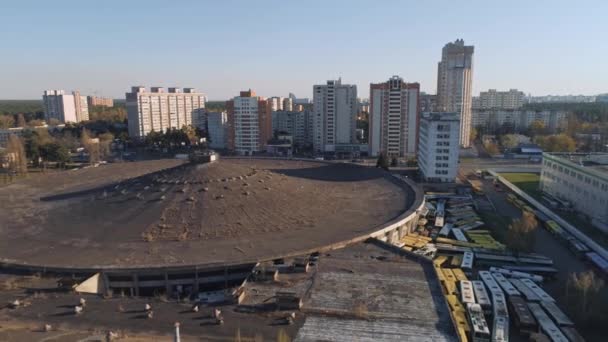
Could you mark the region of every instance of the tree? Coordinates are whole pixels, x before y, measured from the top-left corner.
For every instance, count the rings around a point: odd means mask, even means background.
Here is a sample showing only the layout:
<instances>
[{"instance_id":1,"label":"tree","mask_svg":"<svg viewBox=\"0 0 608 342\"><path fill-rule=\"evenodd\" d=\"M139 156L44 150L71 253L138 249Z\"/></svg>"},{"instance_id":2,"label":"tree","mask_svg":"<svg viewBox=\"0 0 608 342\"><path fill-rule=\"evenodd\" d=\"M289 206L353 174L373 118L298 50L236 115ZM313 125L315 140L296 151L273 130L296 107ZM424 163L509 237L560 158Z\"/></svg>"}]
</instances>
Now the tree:
<instances>
[{"instance_id":1,"label":"tree","mask_svg":"<svg viewBox=\"0 0 608 342\"><path fill-rule=\"evenodd\" d=\"M472 142L476 140L478 136L478 132L477 128L473 127L472 127L470 131L470 141Z\"/></svg>"},{"instance_id":2,"label":"tree","mask_svg":"<svg viewBox=\"0 0 608 342\"><path fill-rule=\"evenodd\" d=\"M598 301L599 297L597 295L605 283L600 279L596 277L593 271L585 271L587 272L576 273L572 273L569 278L566 287L568 304L571 300L570 295L574 297L572 301L578 317L582 321L586 321L590 318L594 317L598 308L602 309L601 301ZM573 293L569 293L572 287Z\"/></svg>"},{"instance_id":3,"label":"tree","mask_svg":"<svg viewBox=\"0 0 608 342\"><path fill-rule=\"evenodd\" d=\"M81 136L81 142L83 146L89 155L89 163L93 164L100 160L100 148L99 139L95 138L92 138L91 133L87 129L83 129Z\"/></svg>"},{"instance_id":4,"label":"tree","mask_svg":"<svg viewBox=\"0 0 608 342\"><path fill-rule=\"evenodd\" d=\"M532 137L534 137L538 135L544 134L546 130L545 123L541 120L534 120L530 125L528 128L528 134Z\"/></svg>"},{"instance_id":5,"label":"tree","mask_svg":"<svg viewBox=\"0 0 608 342\"><path fill-rule=\"evenodd\" d=\"M389 167L389 162L387 157L385 153L383 152L379 155L376 166L378 169L378 167L388 171Z\"/></svg>"},{"instance_id":6,"label":"tree","mask_svg":"<svg viewBox=\"0 0 608 342\"><path fill-rule=\"evenodd\" d=\"M26 121L24 116L23 113L19 113L18 115L17 113L17 127L25 127L26 125Z\"/></svg>"},{"instance_id":7,"label":"tree","mask_svg":"<svg viewBox=\"0 0 608 342\"><path fill-rule=\"evenodd\" d=\"M55 118L50 118L48 124L48 125L52 126L56 126L58 125L62 123L57 119Z\"/></svg>"},{"instance_id":8,"label":"tree","mask_svg":"<svg viewBox=\"0 0 608 342\"><path fill-rule=\"evenodd\" d=\"M68 149L63 145L57 142L50 142L40 146L40 154L42 158L46 161L57 162L60 166L64 166L70 159L70 155Z\"/></svg>"},{"instance_id":9,"label":"tree","mask_svg":"<svg viewBox=\"0 0 608 342\"><path fill-rule=\"evenodd\" d=\"M114 135L109 132L107 132L102 134L98 135L100 151L100 156L104 158L104 159L111 155L111 145L114 139Z\"/></svg>"},{"instance_id":10,"label":"tree","mask_svg":"<svg viewBox=\"0 0 608 342\"><path fill-rule=\"evenodd\" d=\"M507 246L517 254L521 252L529 252L533 250L535 242L535 237L534 232L538 224L533 214L523 210L521 219L514 219L507 232Z\"/></svg>"},{"instance_id":11,"label":"tree","mask_svg":"<svg viewBox=\"0 0 608 342\"><path fill-rule=\"evenodd\" d=\"M510 149L514 148L518 145L519 141L516 135L512 134L505 134L507 135L502 135L500 138L500 142L504 149Z\"/></svg>"},{"instance_id":12,"label":"tree","mask_svg":"<svg viewBox=\"0 0 608 342\"><path fill-rule=\"evenodd\" d=\"M9 170L18 174L23 174L27 173L27 157L25 152L24 145L22 139L13 134L10 134L8 139L7 146L7 155L9 159Z\"/></svg>"},{"instance_id":13,"label":"tree","mask_svg":"<svg viewBox=\"0 0 608 342\"><path fill-rule=\"evenodd\" d=\"M575 140L571 137L565 134L559 134L555 135L543 136L538 136L535 138L535 142L542 147L544 151L549 152L572 152L576 150L576 144Z\"/></svg>"},{"instance_id":14,"label":"tree","mask_svg":"<svg viewBox=\"0 0 608 342\"><path fill-rule=\"evenodd\" d=\"M12 115L0 115L0 129L7 129L13 127L15 121Z\"/></svg>"},{"instance_id":15,"label":"tree","mask_svg":"<svg viewBox=\"0 0 608 342\"><path fill-rule=\"evenodd\" d=\"M500 153L498 146L493 142L489 141L483 143L483 145L487 153L491 155L495 155Z\"/></svg>"}]
</instances>

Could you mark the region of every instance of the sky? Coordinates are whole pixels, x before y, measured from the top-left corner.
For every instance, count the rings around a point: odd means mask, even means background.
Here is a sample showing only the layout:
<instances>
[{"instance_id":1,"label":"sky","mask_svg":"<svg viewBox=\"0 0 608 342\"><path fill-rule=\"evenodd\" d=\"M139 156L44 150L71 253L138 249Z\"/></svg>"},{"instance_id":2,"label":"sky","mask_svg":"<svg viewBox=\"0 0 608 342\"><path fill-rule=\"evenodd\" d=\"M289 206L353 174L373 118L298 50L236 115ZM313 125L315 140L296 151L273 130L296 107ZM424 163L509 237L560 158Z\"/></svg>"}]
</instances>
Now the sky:
<instances>
[{"instance_id":1,"label":"sky","mask_svg":"<svg viewBox=\"0 0 608 342\"><path fill-rule=\"evenodd\" d=\"M397 74L407 82L420 82L422 92L436 93L437 66L443 45L458 38L475 47L473 79L474 95L484 90L516 88L533 95L562 94L595 94L608 92L608 1L413 1L372 0L224 1L147 0L61 1L0 1L0 99L39 99L44 89L80 90L83 94L123 98L133 85L194 87L207 94L209 100L224 100L237 95L240 90L252 88L261 96L287 96L291 91L298 97L311 97L313 85L341 77L344 83L357 85L359 97L369 97L369 84L382 82Z\"/></svg>"}]
</instances>

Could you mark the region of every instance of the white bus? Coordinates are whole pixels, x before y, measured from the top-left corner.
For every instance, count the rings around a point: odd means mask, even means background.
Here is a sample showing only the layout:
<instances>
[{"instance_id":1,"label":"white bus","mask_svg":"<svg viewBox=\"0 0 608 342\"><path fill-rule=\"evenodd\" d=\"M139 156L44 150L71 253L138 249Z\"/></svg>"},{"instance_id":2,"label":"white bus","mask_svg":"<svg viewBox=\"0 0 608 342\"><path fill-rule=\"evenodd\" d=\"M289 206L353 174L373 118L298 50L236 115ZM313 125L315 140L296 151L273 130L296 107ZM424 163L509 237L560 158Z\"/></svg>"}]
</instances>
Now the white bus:
<instances>
[{"instance_id":1,"label":"white bus","mask_svg":"<svg viewBox=\"0 0 608 342\"><path fill-rule=\"evenodd\" d=\"M477 302L482 308L486 312L491 312L492 304L483 282L484 281L478 280L471 281L473 288L475 297Z\"/></svg>"},{"instance_id":2,"label":"white bus","mask_svg":"<svg viewBox=\"0 0 608 342\"><path fill-rule=\"evenodd\" d=\"M475 298L471 281L466 280L462 280L461 282L460 280L460 286L461 302L464 304L471 303L471 304L475 303Z\"/></svg>"},{"instance_id":3,"label":"white bus","mask_svg":"<svg viewBox=\"0 0 608 342\"><path fill-rule=\"evenodd\" d=\"M456 240L463 242L468 242L468 240L465 236L461 229L455 228L453 228L452 231Z\"/></svg>"},{"instance_id":4,"label":"white bus","mask_svg":"<svg viewBox=\"0 0 608 342\"><path fill-rule=\"evenodd\" d=\"M507 317L497 316L499 317L494 317L493 323L492 336L492 342L509 342L509 318Z\"/></svg>"},{"instance_id":5,"label":"white bus","mask_svg":"<svg viewBox=\"0 0 608 342\"><path fill-rule=\"evenodd\" d=\"M502 291L499 286L497 282L495 281L490 272L486 271L479 271L478 274L480 278L486 286L494 298L494 293L498 291L502 295Z\"/></svg>"},{"instance_id":6,"label":"white bus","mask_svg":"<svg viewBox=\"0 0 608 342\"><path fill-rule=\"evenodd\" d=\"M491 335L486 321L482 310L480 305L476 303L469 303L466 305L467 309L467 314L469 321L471 329L471 340L474 342L490 342Z\"/></svg>"},{"instance_id":7,"label":"white bus","mask_svg":"<svg viewBox=\"0 0 608 342\"><path fill-rule=\"evenodd\" d=\"M473 264L474 256L473 252L464 252L461 264L461 269L466 270L464 271L470 270L473 268Z\"/></svg>"},{"instance_id":8,"label":"white bus","mask_svg":"<svg viewBox=\"0 0 608 342\"><path fill-rule=\"evenodd\" d=\"M543 277L539 275L532 274L503 268L495 267L490 267L490 272L495 272L500 273L511 278L515 278L519 279L524 278L530 279L538 283L542 283L543 279Z\"/></svg>"},{"instance_id":9,"label":"white bus","mask_svg":"<svg viewBox=\"0 0 608 342\"><path fill-rule=\"evenodd\" d=\"M558 326L573 326L574 324L563 311L559 309L555 302L547 301L541 301L540 303L541 305Z\"/></svg>"},{"instance_id":10,"label":"white bus","mask_svg":"<svg viewBox=\"0 0 608 342\"><path fill-rule=\"evenodd\" d=\"M538 302L540 301L540 297L525 284L519 279L511 279L509 280L525 298L527 301L532 302Z\"/></svg>"}]
</instances>

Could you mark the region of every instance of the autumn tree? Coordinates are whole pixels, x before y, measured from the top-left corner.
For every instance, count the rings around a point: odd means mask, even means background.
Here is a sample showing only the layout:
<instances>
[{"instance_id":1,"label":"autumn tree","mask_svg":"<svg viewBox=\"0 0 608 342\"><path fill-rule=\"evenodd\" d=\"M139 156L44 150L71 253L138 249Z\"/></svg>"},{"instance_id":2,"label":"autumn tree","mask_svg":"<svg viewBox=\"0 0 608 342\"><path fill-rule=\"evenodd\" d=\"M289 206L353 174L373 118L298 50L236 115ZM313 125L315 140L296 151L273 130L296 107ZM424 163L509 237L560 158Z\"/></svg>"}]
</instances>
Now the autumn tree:
<instances>
[{"instance_id":1,"label":"autumn tree","mask_svg":"<svg viewBox=\"0 0 608 342\"><path fill-rule=\"evenodd\" d=\"M521 219L514 219L509 228L507 234L507 246L517 254L521 252L529 252L533 250L535 242L535 237L534 232L538 224L533 214L523 210Z\"/></svg>"},{"instance_id":2,"label":"autumn tree","mask_svg":"<svg viewBox=\"0 0 608 342\"><path fill-rule=\"evenodd\" d=\"M546 130L545 123L541 120L534 120L530 125L528 128L528 134L532 137L543 134Z\"/></svg>"},{"instance_id":3,"label":"autumn tree","mask_svg":"<svg viewBox=\"0 0 608 342\"><path fill-rule=\"evenodd\" d=\"M100 146L98 138L93 138L91 134L87 129L83 129L81 136L81 143L89 155L89 163L93 164L100 160Z\"/></svg>"},{"instance_id":4,"label":"autumn tree","mask_svg":"<svg viewBox=\"0 0 608 342\"><path fill-rule=\"evenodd\" d=\"M472 127L470 131L470 141L472 142L476 140L478 136L478 132L477 128L473 127Z\"/></svg>"},{"instance_id":5,"label":"autumn tree","mask_svg":"<svg viewBox=\"0 0 608 342\"><path fill-rule=\"evenodd\" d=\"M13 127L14 123L15 123L14 119L12 115L0 115L0 129L7 129Z\"/></svg>"},{"instance_id":6,"label":"autumn tree","mask_svg":"<svg viewBox=\"0 0 608 342\"><path fill-rule=\"evenodd\" d=\"M17 114L17 127L25 127L26 125L26 121L24 115L22 113L18 113L20 114Z\"/></svg>"},{"instance_id":7,"label":"autumn tree","mask_svg":"<svg viewBox=\"0 0 608 342\"><path fill-rule=\"evenodd\" d=\"M605 310L605 303L600 300L598 294L604 285L604 281L596 277L593 271L585 271L587 272L576 273L572 273L568 280L566 288L566 298L568 305L572 305L574 310L579 320L584 321L594 317L598 314L598 310Z\"/></svg>"},{"instance_id":8,"label":"autumn tree","mask_svg":"<svg viewBox=\"0 0 608 342\"><path fill-rule=\"evenodd\" d=\"M576 149L576 144L575 140L571 137L565 134L556 134L558 135L540 136L536 136L535 141L545 152L574 152Z\"/></svg>"},{"instance_id":9,"label":"autumn tree","mask_svg":"<svg viewBox=\"0 0 608 342\"><path fill-rule=\"evenodd\" d=\"M514 148L518 145L519 141L519 140L516 135L512 134L505 134L507 135L502 135L500 138L500 142L503 147L503 148L510 149Z\"/></svg>"},{"instance_id":10,"label":"autumn tree","mask_svg":"<svg viewBox=\"0 0 608 342\"><path fill-rule=\"evenodd\" d=\"M488 141L489 142L485 142L483 145L487 153L491 155L495 155L500 153L500 151L498 147L495 143Z\"/></svg>"},{"instance_id":11,"label":"autumn tree","mask_svg":"<svg viewBox=\"0 0 608 342\"><path fill-rule=\"evenodd\" d=\"M24 145L22 139L17 136L11 133L8 138L7 146L6 150L9 161L9 170L18 174L23 174L27 173L27 157L25 152Z\"/></svg>"},{"instance_id":12,"label":"autumn tree","mask_svg":"<svg viewBox=\"0 0 608 342\"><path fill-rule=\"evenodd\" d=\"M100 152L100 156L104 158L107 158L111 153L111 145L114 139L114 135L109 132L107 132L99 135L98 134Z\"/></svg>"}]
</instances>

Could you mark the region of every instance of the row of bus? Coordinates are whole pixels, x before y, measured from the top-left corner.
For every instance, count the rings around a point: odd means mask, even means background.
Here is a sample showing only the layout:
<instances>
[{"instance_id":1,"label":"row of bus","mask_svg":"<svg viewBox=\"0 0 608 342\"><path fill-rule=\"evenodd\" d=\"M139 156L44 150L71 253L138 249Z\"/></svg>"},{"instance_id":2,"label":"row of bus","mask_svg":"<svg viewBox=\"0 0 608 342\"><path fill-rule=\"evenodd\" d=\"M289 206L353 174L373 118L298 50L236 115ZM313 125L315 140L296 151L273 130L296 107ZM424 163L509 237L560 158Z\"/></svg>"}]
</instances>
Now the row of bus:
<instances>
[{"instance_id":1,"label":"row of bus","mask_svg":"<svg viewBox=\"0 0 608 342\"><path fill-rule=\"evenodd\" d=\"M583 258L587 261L601 274L608 277L608 260L602 257L598 254L590 250L588 246L570 233L556 222L540 211L531 208L513 194L507 194L507 200L523 211L526 211L532 213L545 229L557 237L559 241L565 243L572 252L579 257Z\"/></svg>"}]
</instances>

